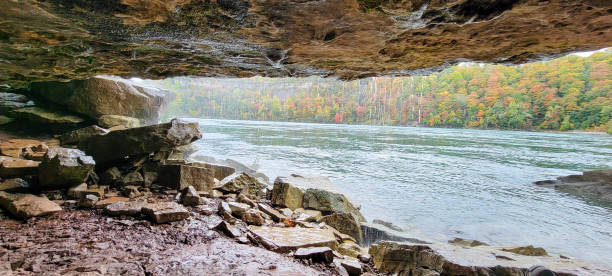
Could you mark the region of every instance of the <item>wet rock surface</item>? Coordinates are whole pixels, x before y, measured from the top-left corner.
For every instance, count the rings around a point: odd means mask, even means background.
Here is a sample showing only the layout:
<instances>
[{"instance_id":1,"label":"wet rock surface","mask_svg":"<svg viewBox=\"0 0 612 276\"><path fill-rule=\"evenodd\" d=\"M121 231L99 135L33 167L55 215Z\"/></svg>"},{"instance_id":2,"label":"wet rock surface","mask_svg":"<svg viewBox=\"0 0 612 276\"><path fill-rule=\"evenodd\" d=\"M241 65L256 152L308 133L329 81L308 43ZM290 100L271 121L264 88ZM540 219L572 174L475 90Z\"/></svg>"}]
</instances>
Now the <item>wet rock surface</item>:
<instances>
[{"instance_id":1,"label":"wet rock surface","mask_svg":"<svg viewBox=\"0 0 612 276\"><path fill-rule=\"evenodd\" d=\"M426 245L420 244L382 241L371 246L369 250L374 266L382 273L388 273L400 275L513 275L533 275L525 273L536 264L553 271L558 275L604 275L610 273L610 268L603 265L589 264L576 260L572 261L546 256L536 257L519 255L503 251L501 247L484 246L472 247L461 247L445 244L432 244Z\"/></svg>"},{"instance_id":2,"label":"wet rock surface","mask_svg":"<svg viewBox=\"0 0 612 276\"><path fill-rule=\"evenodd\" d=\"M354 238L357 242L361 242L363 237L362 233L361 226L358 220L353 214L349 213L335 213L321 218L320 221L324 222L330 226L336 229L341 233L346 234Z\"/></svg>"},{"instance_id":3,"label":"wet rock surface","mask_svg":"<svg viewBox=\"0 0 612 276\"><path fill-rule=\"evenodd\" d=\"M252 233L261 239L265 240L274 245L277 251L284 252L294 251L299 248L318 247L326 247L335 248L337 245L337 241L332 230L324 229L310 228L310 229L295 227L288 227L248 226Z\"/></svg>"},{"instance_id":4,"label":"wet rock surface","mask_svg":"<svg viewBox=\"0 0 612 276\"><path fill-rule=\"evenodd\" d=\"M37 275L55 272L70 275L97 274L108 275L217 275L239 274L250 275L274 274L279 275L299 274L304 275L334 275L332 269L321 266L309 266L289 257L260 248L237 243L209 229L210 225L220 218L213 216L184 221L176 224L149 225L139 220L122 220L101 215L97 212L77 210L69 210L44 218L36 219L23 223L7 219L0 220L0 256L14 275Z\"/></svg>"},{"instance_id":5,"label":"wet rock surface","mask_svg":"<svg viewBox=\"0 0 612 276\"><path fill-rule=\"evenodd\" d=\"M587 171L580 175L572 175L558 178L555 180L547 180L534 182L537 185L546 186L576 196L585 198L607 206L612 206L612 170L596 170L594 171Z\"/></svg>"},{"instance_id":6,"label":"wet rock surface","mask_svg":"<svg viewBox=\"0 0 612 276\"><path fill-rule=\"evenodd\" d=\"M363 234L363 238L362 243L365 246L369 246L379 241L394 241L405 242L420 243L425 244L428 242L412 238L405 234L401 232L396 231L379 224L369 223L361 223L361 230Z\"/></svg>"}]
</instances>

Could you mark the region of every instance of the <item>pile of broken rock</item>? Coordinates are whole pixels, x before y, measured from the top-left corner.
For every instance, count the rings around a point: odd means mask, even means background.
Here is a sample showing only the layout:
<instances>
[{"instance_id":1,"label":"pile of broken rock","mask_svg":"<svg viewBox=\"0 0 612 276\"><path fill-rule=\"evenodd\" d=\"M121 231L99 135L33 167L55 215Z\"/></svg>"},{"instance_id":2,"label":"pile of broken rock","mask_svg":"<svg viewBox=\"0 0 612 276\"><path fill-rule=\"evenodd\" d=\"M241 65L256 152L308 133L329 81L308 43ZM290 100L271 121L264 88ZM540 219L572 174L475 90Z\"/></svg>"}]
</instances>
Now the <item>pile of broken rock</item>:
<instances>
[{"instance_id":1,"label":"pile of broken rock","mask_svg":"<svg viewBox=\"0 0 612 276\"><path fill-rule=\"evenodd\" d=\"M370 258L366 251L358 245L362 238L360 223L365 220L357 208L342 194L331 191L331 182L325 177L293 175L276 179L273 190L262 175L242 171L234 167L186 161L183 152L188 145L202 136L199 125L174 119L169 123L108 131L95 125L62 134L58 140L42 141L30 139L11 139L0 142L0 206L15 217L24 219L52 214L77 208L93 211L120 218L146 219L157 224L170 223L198 216L217 216L221 218L212 228L241 243L256 245L306 261L327 263L344 273L360 275L364 269L373 270L368 264Z\"/></svg>"}]
</instances>

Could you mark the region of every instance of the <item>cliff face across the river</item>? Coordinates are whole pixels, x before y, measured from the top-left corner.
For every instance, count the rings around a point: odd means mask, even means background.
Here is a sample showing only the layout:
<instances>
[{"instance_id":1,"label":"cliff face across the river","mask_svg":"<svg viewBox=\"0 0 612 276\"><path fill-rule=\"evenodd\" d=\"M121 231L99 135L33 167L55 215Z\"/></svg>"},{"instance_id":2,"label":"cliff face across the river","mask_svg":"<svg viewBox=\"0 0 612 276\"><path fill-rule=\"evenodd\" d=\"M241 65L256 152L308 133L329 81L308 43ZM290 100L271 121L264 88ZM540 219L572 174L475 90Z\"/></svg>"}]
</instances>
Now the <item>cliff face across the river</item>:
<instances>
[{"instance_id":1,"label":"cliff face across the river","mask_svg":"<svg viewBox=\"0 0 612 276\"><path fill-rule=\"evenodd\" d=\"M357 205L335 189L330 180L323 176L294 174L277 178L272 184L265 175L236 162L193 162L188 159L190 144L203 136L198 124L175 119L163 124L154 124L164 106L165 92L144 87L116 78L101 77L92 80L37 87L19 94L8 92L2 94L2 107L14 118L3 127L9 131L0 133L0 271L5 275L67 274L72 275L224 275L228 274L271 275L371 275L391 273L402 275L547 275L553 271L558 275L599 275L612 273L609 267L550 255L542 248L490 246L479 242L456 239L446 244L432 243L411 238L392 223L376 220L367 222ZM50 100L46 91L65 92ZM123 101L107 104L116 96L121 96ZM85 92L78 90L91 85L95 86Z\"/></svg>"}]
</instances>

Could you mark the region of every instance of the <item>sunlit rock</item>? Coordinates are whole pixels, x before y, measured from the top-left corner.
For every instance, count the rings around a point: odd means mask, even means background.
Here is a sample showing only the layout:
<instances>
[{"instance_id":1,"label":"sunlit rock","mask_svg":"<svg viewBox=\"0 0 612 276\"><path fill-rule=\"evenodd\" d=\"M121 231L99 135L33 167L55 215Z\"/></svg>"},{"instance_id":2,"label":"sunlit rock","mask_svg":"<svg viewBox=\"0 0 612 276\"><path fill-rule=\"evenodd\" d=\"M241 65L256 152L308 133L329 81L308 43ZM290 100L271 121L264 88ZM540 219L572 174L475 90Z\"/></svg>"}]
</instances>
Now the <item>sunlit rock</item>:
<instances>
[{"instance_id":1,"label":"sunlit rock","mask_svg":"<svg viewBox=\"0 0 612 276\"><path fill-rule=\"evenodd\" d=\"M30 101L25 95L4 92L0 92L0 114L8 114L10 111L21 108L34 106L34 102Z\"/></svg>"}]
</instances>

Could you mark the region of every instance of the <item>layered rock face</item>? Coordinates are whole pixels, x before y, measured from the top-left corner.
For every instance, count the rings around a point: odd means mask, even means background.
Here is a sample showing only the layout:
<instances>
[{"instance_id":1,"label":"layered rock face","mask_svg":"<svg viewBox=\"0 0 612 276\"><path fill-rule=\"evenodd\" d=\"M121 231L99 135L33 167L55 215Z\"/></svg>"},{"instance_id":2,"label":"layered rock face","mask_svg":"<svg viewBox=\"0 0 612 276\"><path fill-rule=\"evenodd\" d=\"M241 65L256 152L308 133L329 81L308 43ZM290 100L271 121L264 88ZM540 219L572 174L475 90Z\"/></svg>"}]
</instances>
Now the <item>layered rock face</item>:
<instances>
[{"instance_id":1,"label":"layered rock face","mask_svg":"<svg viewBox=\"0 0 612 276\"><path fill-rule=\"evenodd\" d=\"M507 63L519 63L578 50L590 50L609 46L612 42L612 3L608 1L588 0L584 1L497 0L491 1L467 0L451 1L412 0L402 1L377 0L277 1L206 1L192 0L170 1L101 1L38 1L3 1L0 5L3 20L0 26L0 54L4 61L0 66L0 75L3 81L13 85L31 81L84 79L96 74L106 74L152 78L187 75L247 77L257 75L278 76L335 75L346 79L377 75L402 75L437 69L464 60Z\"/></svg>"}]
</instances>

